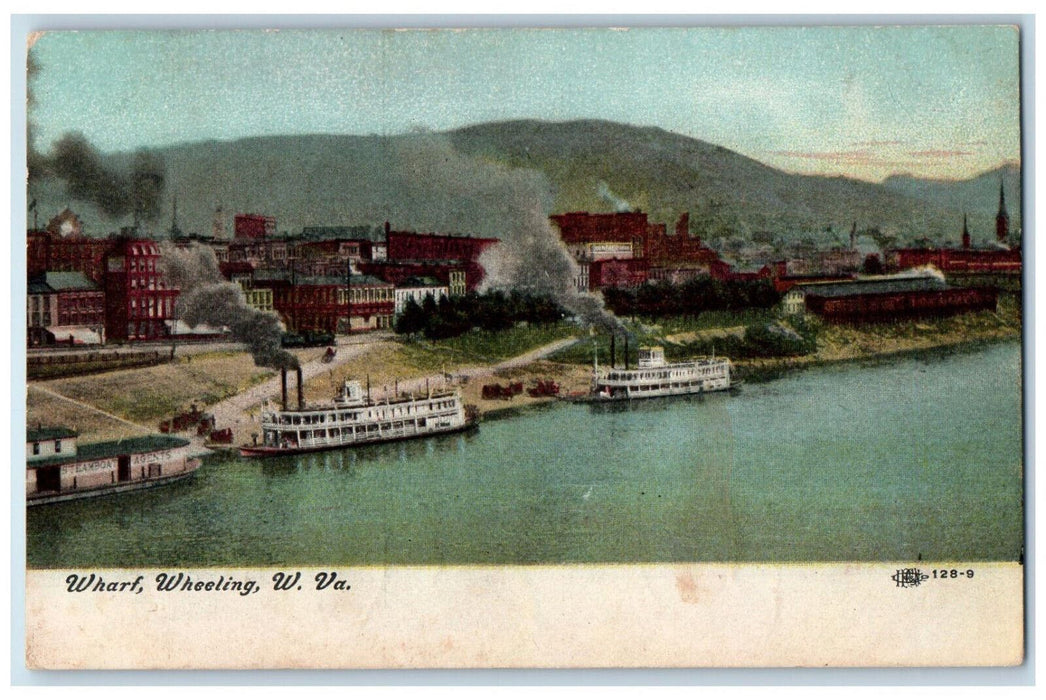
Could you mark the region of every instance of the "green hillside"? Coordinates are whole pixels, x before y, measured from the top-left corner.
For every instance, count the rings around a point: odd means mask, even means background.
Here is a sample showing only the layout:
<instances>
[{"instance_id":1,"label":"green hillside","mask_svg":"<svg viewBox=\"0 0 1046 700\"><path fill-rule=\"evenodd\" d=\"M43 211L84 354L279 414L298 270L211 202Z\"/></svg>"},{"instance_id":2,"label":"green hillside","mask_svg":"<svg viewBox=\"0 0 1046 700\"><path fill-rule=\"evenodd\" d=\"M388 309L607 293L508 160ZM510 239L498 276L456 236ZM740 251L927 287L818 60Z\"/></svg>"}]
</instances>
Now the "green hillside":
<instances>
[{"instance_id":1,"label":"green hillside","mask_svg":"<svg viewBox=\"0 0 1046 700\"><path fill-rule=\"evenodd\" d=\"M303 226L377 224L389 219L395 228L495 236L525 219L535 222L549 213L577 210L610 211L625 207L647 211L653 220L672 225L682 212L690 211L691 232L708 240L807 241L823 246L844 241L854 220L862 231L876 231L902 242L923 238L957 242L964 210L969 211L975 240L989 239L998 195L998 178L988 174L965 185L897 179L879 185L840 177L814 177L789 174L724 148L662 130L602 121L545 122L517 121L476 125L443 134L273 136L225 142L210 141L168 147L157 151L166 168L161 216L147 228L156 235L170 228L175 196L180 230L211 233L216 205L224 209L226 231L231 229L234 212L254 212L274 215L280 232L299 233ZM104 217L93 204L70 197L62 183L52 179L32 182L29 193L38 200L40 224L67 205L81 215L91 234L100 235L131 222ZM129 168L133 154L106 154L105 162L116 168ZM1019 191L1006 182L1012 217L1019 209ZM968 192L958 199L941 194L944 187L966 187Z\"/></svg>"}]
</instances>

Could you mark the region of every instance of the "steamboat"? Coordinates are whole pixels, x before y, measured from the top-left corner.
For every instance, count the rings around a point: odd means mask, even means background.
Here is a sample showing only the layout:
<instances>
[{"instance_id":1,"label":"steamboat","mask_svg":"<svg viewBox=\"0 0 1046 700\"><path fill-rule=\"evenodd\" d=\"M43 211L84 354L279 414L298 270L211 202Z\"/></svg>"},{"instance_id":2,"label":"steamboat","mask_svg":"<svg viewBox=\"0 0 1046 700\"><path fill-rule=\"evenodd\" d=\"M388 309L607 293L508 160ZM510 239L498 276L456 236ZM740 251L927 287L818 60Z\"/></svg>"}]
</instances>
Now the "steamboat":
<instances>
[{"instance_id":1,"label":"steamboat","mask_svg":"<svg viewBox=\"0 0 1046 700\"><path fill-rule=\"evenodd\" d=\"M633 369L628 368L627 344L624 370L614 366L613 358L610 368L599 368L597 359L594 367L591 392L582 399L589 402L614 401L700 394L735 389L741 382L732 378L733 366L728 358L703 357L687 362L669 363L665 360L664 349L660 347L644 347L639 349L637 367Z\"/></svg>"},{"instance_id":2,"label":"steamboat","mask_svg":"<svg viewBox=\"0 0 1046 700\"><path fill-rule=\"evenodd\" d=\"M359 381L345 381L331 404L307 407L303 401L301 373L298 369L298 408L287 408L286 372L283 373L283 410L263 411L261 419L261 441L239 447L243 457L263 457L321 451L374 443L403 440L466 430L476 425L478 414L475 407L464 404L459 390L426 391L423 395L401 394L371 400L369 387L364 391Z\"/></svg>"}]
</instances>

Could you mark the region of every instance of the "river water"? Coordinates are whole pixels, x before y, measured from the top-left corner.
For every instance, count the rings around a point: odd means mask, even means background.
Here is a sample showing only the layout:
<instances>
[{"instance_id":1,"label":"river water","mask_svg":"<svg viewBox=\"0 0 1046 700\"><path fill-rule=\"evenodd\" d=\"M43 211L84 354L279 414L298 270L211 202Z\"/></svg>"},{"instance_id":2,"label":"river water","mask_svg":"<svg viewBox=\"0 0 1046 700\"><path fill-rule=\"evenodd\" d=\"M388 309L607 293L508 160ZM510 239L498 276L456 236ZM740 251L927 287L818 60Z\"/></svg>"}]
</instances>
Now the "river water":
<instances>
[{"instance_id":1,"label":"river water","mask_svg":"<svg viewBox=\"0 0 1046 700\"><path fill-rule=\"evenodd\" d=\"M190 481L149 491L31 508L27 517L27 552L30 567L234 566L742 561L1017 560L1023 544L1020 346L1010 343L930 357L812 369L767 383L745 386L740 394L639 402L610 409L561 403L482 424L477 432L269 461L212 456Z\"/></svg>"}]
</instances>

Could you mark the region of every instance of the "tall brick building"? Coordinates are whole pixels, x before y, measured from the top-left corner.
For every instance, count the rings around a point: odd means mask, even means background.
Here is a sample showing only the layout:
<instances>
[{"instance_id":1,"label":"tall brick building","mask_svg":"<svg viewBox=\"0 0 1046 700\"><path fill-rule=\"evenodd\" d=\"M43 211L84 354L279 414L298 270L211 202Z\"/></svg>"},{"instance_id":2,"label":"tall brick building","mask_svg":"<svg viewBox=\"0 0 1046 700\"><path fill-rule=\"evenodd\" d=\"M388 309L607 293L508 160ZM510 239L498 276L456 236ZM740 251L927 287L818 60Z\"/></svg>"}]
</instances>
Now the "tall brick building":
<instances>
[{"instance_id":1,"label":"tall brick building","mask_svg":"<svg viewBox=\"0 0 1046 700\"><path fill-rule=\"evenodd\" d=\"M159 266L160 252L156 242L147 239L120 237L112 241L113 245L105 257L106 334L109 340L156 340L168 337L167 321L174 321L174 306L179 290L168 288Z\"/></svg>"}]
</instances>

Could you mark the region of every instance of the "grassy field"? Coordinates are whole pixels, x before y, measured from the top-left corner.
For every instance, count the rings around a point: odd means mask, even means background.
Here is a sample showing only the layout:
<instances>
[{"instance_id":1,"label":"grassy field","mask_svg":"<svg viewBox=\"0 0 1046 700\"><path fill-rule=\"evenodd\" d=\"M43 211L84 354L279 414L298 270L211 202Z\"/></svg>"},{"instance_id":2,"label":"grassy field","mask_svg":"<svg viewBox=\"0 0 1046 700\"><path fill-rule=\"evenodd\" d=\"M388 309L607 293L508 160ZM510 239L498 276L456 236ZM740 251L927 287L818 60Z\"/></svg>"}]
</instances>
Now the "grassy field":
<instances>
[{"instance_id":1,"label":"grassy field","mask_svg":"<svg viewBox=\"0 0 1046 700\"><path fill-rule=\"evenodd\" d=\"M418 340L402 342L404 357L415 367L423 372L441 371L444 367L448 370L457 367L473 365L493 364L525 353L534 349L562 339L577 335L581 329L567 322L547 325L518 326L501 332L475 330L458 337L437 341Z\"/></svg>"},{"instance_id":2,"label":"grassy field","mask_svg":"<svg viewBox=\"0 0 1046 700\"><path fill-rule=\"evenodd\" d=\"M772 309L748 309L740 311L710 311L702 313L695 318L685 317L674 317L658 319L647 319L639 318L640 324L654 330L663 336L667 336L740 326L771 322L777 318L777 312Z\"/></svg>"},{"instance_id":3,"label":"grassy field","mask_svg":"<svg viewBox=\"0 0 1046 700\"><path fill-rule=\"evenodd\" d=\"M27 390L27 426L62 426L76 430L84 443L117 439L132 436L149 434L155 431L146 427L138 428L80 404L47 393L36 386L30 385Z\"/></svg>"},{"instance_id":4,"label":"grassy field","mask_svg":"<svg viewBox=\"0 0 1046 700\"><path fill-rule=\"evenodd\" d=\"M224 352L185 357L172 363L151 367L116 371L103 374L59 379L40 383L47 388L73 400L86 403L134 422L148 425L187 409L194 402L201 406L214 403L262 381L273 374L273 370L257 367L246 353Z\"/></svg>"},{"instance_id":5,"label":"grassy field","mask_svg":"<svg viewBox=\"0 0 1046 700\"><path fill-rule=\"evenodd\" d=\"M77 406L76 401L154 430L160 420L186 410L194 403L202 407L236 394L273 376L274 370L256 366L250 356L242 352L215 352L182 357L173 362L162 365L30 383L27 401L27 417L30 424L62 425L90 433L99 430L105 431L120 425L95 412ZM322 348L294 351L301 361L318 358ZM65 402L33 389L37 386L68 398Z\"/></svg>"}]
</instances>

